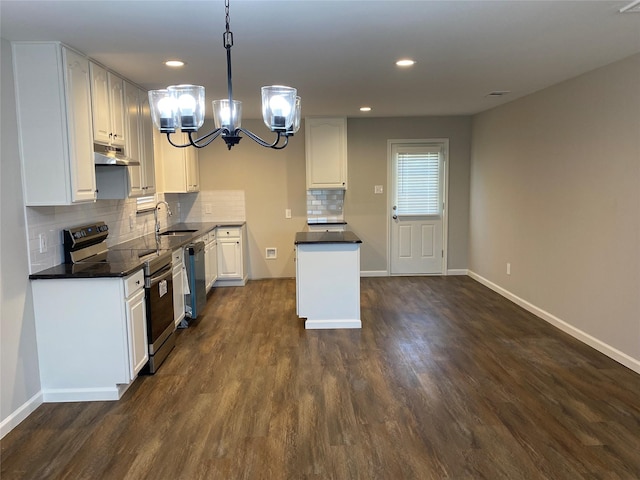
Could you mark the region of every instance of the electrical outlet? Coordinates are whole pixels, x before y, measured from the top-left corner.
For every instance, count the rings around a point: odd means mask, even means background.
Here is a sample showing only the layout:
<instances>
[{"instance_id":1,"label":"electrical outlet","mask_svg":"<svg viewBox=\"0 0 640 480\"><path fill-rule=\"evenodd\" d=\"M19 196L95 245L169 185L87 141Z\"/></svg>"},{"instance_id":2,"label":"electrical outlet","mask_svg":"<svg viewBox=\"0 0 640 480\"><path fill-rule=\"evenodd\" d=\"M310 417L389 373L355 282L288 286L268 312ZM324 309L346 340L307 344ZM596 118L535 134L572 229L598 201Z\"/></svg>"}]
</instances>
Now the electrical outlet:
<instances>
[{"instance_id":1,"label":"electrical outlet","mask_svg":"<svg viewBox=\"0 0 640 480\"><path fill-rule=\"evenodd\" d=\"M291 219L291 209L286 209L285 212L285 218L287 219Z\"/></svg>"},{"instance_id":2,"label":"electrical outlet","mask_svg":"<svg viewBox=\"0 0 640 480\"><path fill-rule=\"evenodd\" d=\"M375 185L374 188L374 194L382 194L383 192L383 186L381 185Z\"/></svg>"},{"instance_id":3,"label":"electrical outlet","mask_svg":"<svg viewBox=\"0 0 640 480\"><path fill-rule=\"evenodd\" d=\"M212 208L211 204L206 204L204 205L205 209L205 214L212 214Z\"/></svg>"},{"instance_id":4,"label":"electrical outlet","mask_svg":"<svg viewBox=\"0 0 640 480\"><path fill-rule=\"evenodd\" d=\"M41 233L40 235L39 233L39 253L43 253L47 252L47 239L46 234Z\"/></svg>"},{"instance_id":5,"label":"electrical outlet","mask_svg":"<svg viewBox=\"0 0 640 480\"><path fill-rule=\"evenodd\" d=\"M510 263L507 263L506 266L506 274L509 275L511 274L511 267Z\"/></svg>"}]
</instances>

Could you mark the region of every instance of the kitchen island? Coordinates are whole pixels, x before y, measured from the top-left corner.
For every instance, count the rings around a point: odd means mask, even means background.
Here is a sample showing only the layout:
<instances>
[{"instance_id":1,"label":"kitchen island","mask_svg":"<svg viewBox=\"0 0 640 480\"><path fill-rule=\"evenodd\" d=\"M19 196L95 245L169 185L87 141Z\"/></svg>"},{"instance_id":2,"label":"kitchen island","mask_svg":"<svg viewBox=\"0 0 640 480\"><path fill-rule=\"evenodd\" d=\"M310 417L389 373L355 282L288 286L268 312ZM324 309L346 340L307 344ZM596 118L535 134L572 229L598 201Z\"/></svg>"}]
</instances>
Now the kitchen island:
<instances>
[{"instance_id":1,"label":"kitchen island","mask_svg":"<svg viewBox=\"0 0 640 480\"><path fill-rule=\"evenodd\" d=\"M295 237L296 255L296 287L297 315L305 319L305 329L361 328L360 309L360 246L362 242L353 232L298 232Z\"/></svg>"}]
</instances>

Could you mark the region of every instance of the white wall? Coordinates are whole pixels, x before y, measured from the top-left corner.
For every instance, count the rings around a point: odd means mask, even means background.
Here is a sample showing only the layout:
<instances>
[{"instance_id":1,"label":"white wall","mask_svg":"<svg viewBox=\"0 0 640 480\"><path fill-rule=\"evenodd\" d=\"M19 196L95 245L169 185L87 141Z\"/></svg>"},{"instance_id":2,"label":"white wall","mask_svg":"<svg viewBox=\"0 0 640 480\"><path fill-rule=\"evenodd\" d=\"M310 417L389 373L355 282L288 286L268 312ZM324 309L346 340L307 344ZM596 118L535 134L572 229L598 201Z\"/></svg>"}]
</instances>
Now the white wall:
<instances>
[{"instance_id":1,"label":"white wall","mask_svg":"<svg viewBox=\"0 0 640 480\"><path fill-rule=\"evenodd\" d=\"M25 242L26 232L20 177L20 164L19 160L10 43L1 39L0 74L1 100L2 110L0 139L0 346L0 438L41 403L37 349L36 345L34 315L28 278L29 264Z\"/></svg>"},{"instance_id":2,"label":"white wall","mask_svg":"<svg viewBox=\"0 0 640 480\"><path fill-rule=\"evenodd\" d=\"M477 277L532 308L535 312L640 373L640 89L640 55L636 55L473 117L472 138L469 268ZM506 274L506 263L511 263L511 275Z\"/></svg>"}]
</instances>

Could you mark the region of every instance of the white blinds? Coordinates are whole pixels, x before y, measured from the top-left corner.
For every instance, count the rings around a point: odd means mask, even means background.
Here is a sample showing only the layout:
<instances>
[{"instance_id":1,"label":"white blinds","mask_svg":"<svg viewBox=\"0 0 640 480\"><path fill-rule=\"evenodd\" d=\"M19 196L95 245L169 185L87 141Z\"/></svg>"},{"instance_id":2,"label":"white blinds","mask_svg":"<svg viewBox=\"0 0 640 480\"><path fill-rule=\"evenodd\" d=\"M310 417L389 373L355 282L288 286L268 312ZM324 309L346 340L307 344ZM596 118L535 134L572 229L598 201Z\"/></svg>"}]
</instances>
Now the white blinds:
<instances>
[{"instance_id":1,"label":"white blinds","mask_svg":"<svg viewBox=\"0 0 640 480\"><path fill-rule=\"evenodd\" d=\"M435 148L426 148L419 151L415 149L408 151L397 151L397 197L396 201L397 215L439 215L441 211L440 176L440 150Z\"/></svg>"}]
</instances>

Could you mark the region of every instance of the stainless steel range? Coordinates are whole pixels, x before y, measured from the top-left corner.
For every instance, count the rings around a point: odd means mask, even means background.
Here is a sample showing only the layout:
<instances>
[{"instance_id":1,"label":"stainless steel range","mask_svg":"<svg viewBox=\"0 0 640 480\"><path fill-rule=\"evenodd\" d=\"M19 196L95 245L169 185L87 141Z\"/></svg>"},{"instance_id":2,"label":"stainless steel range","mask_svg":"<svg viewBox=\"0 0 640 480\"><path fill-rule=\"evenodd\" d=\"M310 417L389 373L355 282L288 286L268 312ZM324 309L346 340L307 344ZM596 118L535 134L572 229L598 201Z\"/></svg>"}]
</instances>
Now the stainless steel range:
<instances>
[{"instance_id":1,"label":"stainless steel range","mask_svg":"<svg viewBox=\"0 0 640 480\"><path fill-rule=\"evenodd\" d=\"M145 279L145 294L149 357L148 365L143 369L143 373L155 373L175 345L173 311L172 257L171 250L123 248L116 246L108 248L106 242L109 227L103 222L97 222L93 224L70 228L63 230L65 262L80 266L107 263L113 265L117 272L119 265L136 265L142 265Z\"/></svg>"}]
</instances>

